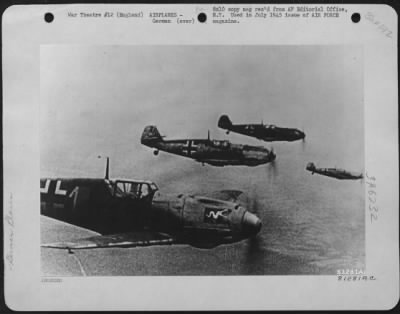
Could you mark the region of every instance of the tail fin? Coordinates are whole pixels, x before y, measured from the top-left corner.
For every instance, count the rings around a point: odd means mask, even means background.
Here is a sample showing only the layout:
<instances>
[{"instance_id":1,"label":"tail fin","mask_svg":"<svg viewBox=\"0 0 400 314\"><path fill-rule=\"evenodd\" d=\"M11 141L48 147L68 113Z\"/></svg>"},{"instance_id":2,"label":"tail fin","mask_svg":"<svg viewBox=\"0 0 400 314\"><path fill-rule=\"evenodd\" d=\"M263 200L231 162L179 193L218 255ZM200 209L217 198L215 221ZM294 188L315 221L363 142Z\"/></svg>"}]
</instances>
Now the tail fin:
<instances>
[{"instance_id":1,"label":"tail fin","mask_svg":"<svg viewBox=\"0 0 400 314\"><path fill-rule=\"evenodd\" d=\"M158 130L156 126L146 126L144 129L144 130L141 137L141 143L145 145L147 145L156 142L163 141L163 139Z\"/></svg>"},{"instance_id":2,"label":"tail fin","mask_svg":"<svg viewBox=\"0 0 400 314\"><path fill-rule=\"evenodd\" d=\"M218 123L218 127L222 128L223 129L228 129L232 126L232 122L231 121L227 115L222 115L219 119Z\"/></svg>"}]
</instances>

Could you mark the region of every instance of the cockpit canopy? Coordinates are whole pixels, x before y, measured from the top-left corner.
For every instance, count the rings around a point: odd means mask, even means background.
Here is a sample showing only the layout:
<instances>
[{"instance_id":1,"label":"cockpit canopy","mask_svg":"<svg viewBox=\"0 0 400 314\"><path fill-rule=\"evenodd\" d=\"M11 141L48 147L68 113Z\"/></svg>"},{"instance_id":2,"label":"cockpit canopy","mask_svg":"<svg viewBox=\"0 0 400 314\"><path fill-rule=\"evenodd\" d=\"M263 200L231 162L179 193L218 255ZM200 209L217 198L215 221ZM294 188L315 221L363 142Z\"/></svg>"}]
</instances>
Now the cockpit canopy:
<instances>
[{"instance_id":1,"label":"cockpit canopy","mask_svg":"<svg viewBox=\"0 0 400 314\"><path fill-rule=\"evenodd\" d=\"M126 198L127 197L135 199L139 199L152 198L154 194L158 189L157 185L155 183L148 181L121 180L117 180L113 181L109 181L109 187L113 196L116 197Z\"/></svg>"}]
</instances>

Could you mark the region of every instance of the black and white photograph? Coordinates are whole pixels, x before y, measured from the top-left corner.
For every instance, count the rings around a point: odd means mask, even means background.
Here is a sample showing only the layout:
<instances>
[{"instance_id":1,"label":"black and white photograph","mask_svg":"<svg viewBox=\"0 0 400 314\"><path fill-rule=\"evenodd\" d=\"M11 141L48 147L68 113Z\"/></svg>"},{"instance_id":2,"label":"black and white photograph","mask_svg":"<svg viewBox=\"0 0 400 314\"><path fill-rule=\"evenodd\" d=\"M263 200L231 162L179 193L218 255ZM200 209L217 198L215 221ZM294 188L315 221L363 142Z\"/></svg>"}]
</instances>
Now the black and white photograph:
<instances>
[{"instance_id":1,"label":"black and white photograph","mask_svg":"<svg viewBox=\"0 0 400 314\"><path fill-rule=\"evenodd\" d=\"M365 269L363 90L362 50L360 46L49 46L41 47L40 165L41 169L41 267L43 275L76 276L185 275L335 275L338 269Z\"/></svg>"},{"instance_id":2,"label":"black and white photograph","mask_svg":"<svg viewBox=\"0 0 400 314\"><path fill-rule=\"evenodd\" d=\"M389 310L399 301L399 212L397 18L395 10L388 5L332 4L201 4L56 4L11 6L2 14L4 298L8 308L16 311L197 310Z\"/></svg>"}]
</instances>

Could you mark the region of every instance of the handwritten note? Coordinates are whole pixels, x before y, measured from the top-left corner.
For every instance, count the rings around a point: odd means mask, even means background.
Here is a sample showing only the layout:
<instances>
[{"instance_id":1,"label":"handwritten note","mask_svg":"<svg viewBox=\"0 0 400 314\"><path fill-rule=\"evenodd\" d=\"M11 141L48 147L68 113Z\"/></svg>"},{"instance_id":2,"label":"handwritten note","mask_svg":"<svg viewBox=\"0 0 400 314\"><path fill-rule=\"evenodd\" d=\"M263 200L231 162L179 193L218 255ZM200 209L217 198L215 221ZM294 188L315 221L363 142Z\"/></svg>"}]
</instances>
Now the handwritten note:
<instances>
[{"instance_id":1,"label":"handwritten note","mask_svg":"<svg viewBox=\"0 0 400 314\"><path fill-rule=\"evenodd\" d=\"M14 266L14 230L15 224L13 212L13 196L11 192L9 198L8 210L4 218L6 229L6 231L5 236L6 236L8 240L7 251L5 258L7 262L9 269L12 270Z\"/></svg>"},{"instance_id":2,"label":"handwritten note","mask_svg":"<svg viewBox=\"0 0 400 314\"><path fill-rule=\"evenodd\" d=\"M376 26L376 29L385 35L386 37L393 38L393 32L381 21L371 12L368 12L365 17L367 21Z\"/></svg>"},{"instance_id":3,"label":"handwritten note","mask_svg":"<svg viewBox=\"0 0 400 314\"><path fill-rule=\"evenodd\" d=\"M378 213L379 209L377 205L377 190L376 179L374 176L370 176L367 172L366 174L366 182L368 198L367 197L368 204L368 208L369 210L371 223L372 223L378 220Z\"/></svg>"}]
</instances>

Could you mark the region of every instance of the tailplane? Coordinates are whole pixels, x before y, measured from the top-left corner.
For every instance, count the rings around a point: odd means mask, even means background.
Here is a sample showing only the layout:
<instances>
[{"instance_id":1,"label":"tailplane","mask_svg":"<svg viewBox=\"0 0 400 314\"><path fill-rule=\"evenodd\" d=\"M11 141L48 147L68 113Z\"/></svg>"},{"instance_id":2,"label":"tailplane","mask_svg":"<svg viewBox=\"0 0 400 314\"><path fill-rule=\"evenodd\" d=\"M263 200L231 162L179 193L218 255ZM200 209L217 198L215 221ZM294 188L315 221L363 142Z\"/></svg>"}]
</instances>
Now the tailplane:
<instances>
[{"instance_id":1,"label":"tailplane","mask_svg":"<svg viewBox=\"0 0 400 314\"><path fill-rule=\"evenodd\" d=\"M157 142L163 141L163 139L158 130L156 126L146 126L142 134L141 139L141 143L145 145Z\"/></svg>"}]
</instances>

